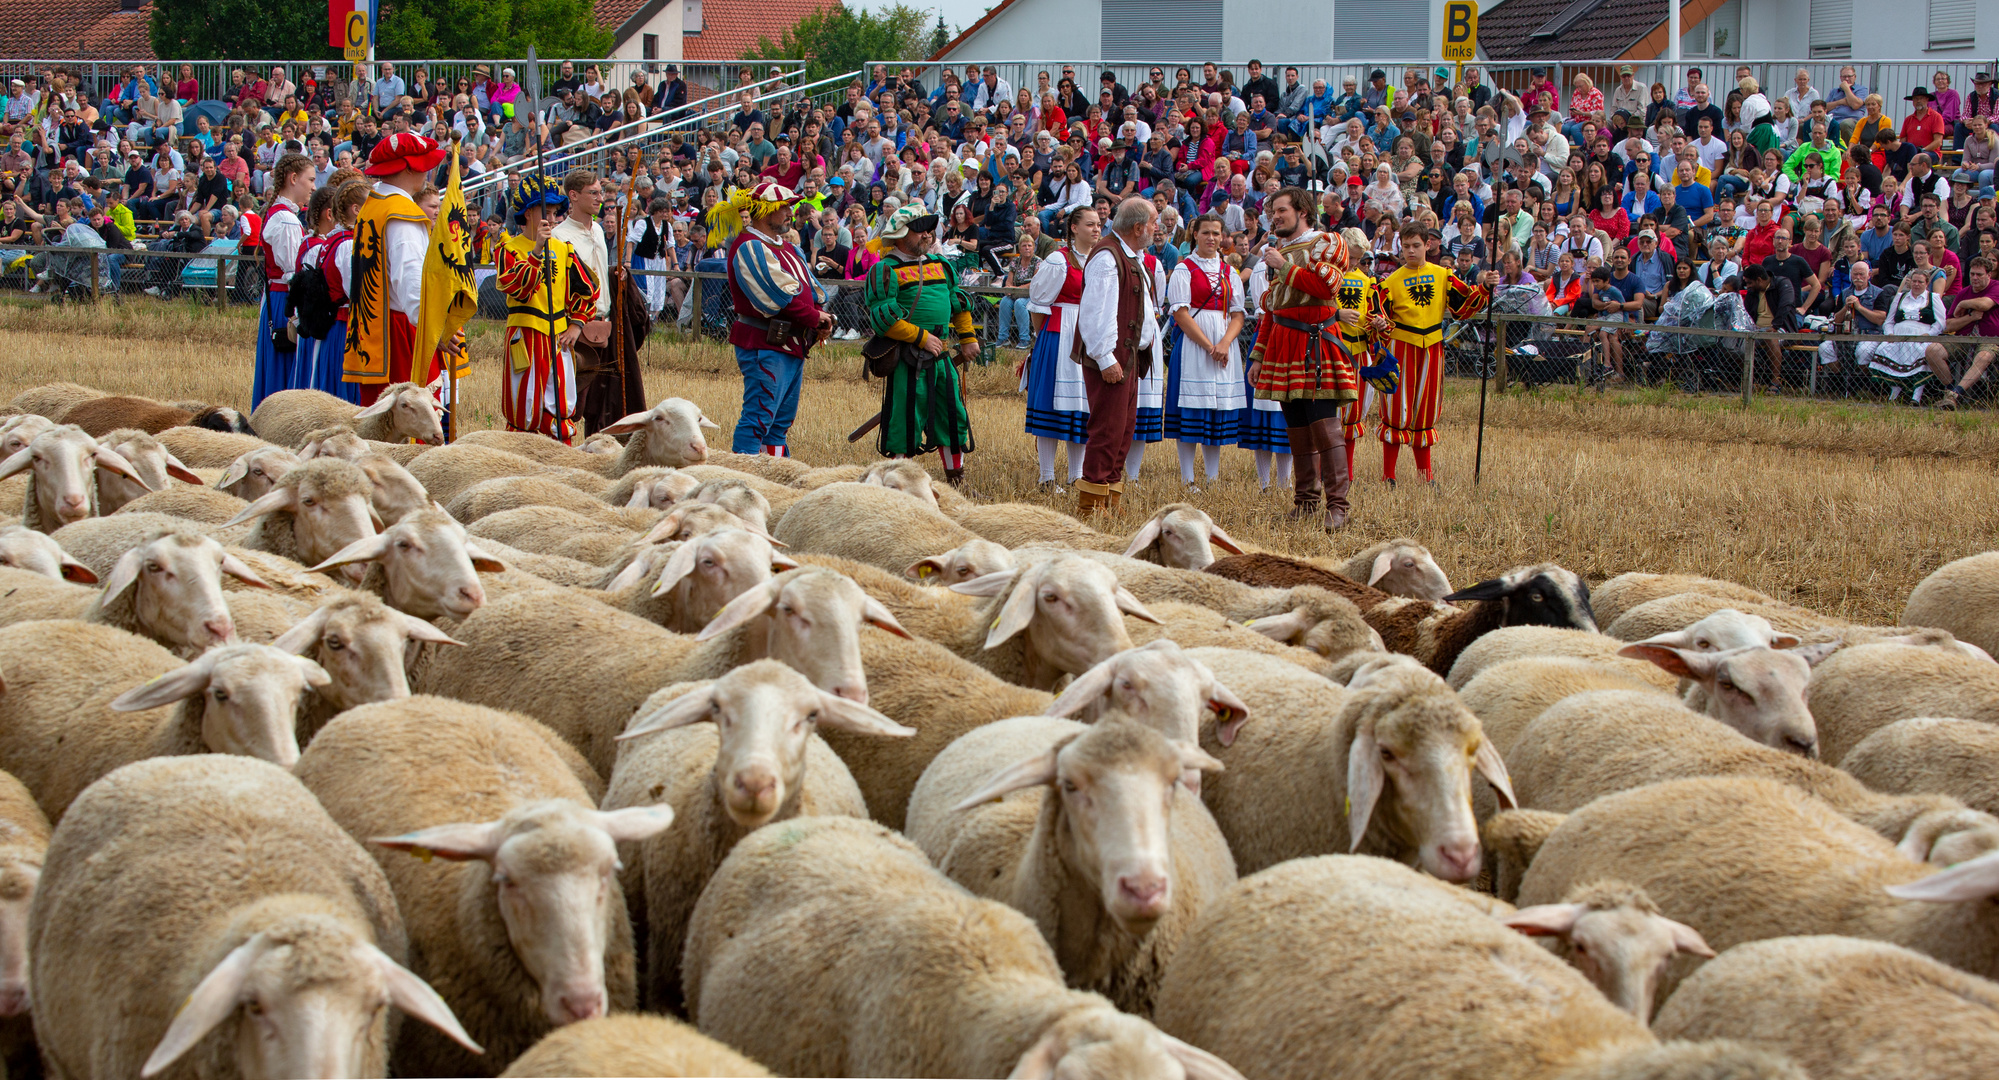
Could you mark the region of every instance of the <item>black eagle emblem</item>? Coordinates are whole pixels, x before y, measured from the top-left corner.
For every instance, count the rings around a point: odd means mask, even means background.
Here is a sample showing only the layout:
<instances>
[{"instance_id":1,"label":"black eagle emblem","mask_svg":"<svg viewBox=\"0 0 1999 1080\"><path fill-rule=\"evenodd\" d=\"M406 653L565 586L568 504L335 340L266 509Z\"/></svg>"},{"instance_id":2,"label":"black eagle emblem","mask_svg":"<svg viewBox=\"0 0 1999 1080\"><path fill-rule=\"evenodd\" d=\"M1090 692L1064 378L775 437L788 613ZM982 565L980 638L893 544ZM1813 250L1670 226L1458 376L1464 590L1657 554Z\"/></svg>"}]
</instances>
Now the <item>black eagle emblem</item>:
<instances>
[{"instance_id":1,"label":"black eagle emblem","mask_svg":"<svg viewBox=\"0 0 1999 1080\"><path fill-rule=\"evenodd\" d=\"M1427 309L1435 300L1435 286L1433 282L1426 281L1411 284L1409 291L1412 299L1417 306Z\"/></svg>"},{"instance_id":2,"label":"black eagle emblem","mask_svg":"<svg viewBox=\"0 0 1999 1080\"><path fill-rule=\"evenodd\" d=\"M1350 283L1341 285L1338 295L1339 305L1344 308L1353 309L1358 309L1362 306L1364 299L1364 290L1360 285Z\"/></svg>"}]
</instances>

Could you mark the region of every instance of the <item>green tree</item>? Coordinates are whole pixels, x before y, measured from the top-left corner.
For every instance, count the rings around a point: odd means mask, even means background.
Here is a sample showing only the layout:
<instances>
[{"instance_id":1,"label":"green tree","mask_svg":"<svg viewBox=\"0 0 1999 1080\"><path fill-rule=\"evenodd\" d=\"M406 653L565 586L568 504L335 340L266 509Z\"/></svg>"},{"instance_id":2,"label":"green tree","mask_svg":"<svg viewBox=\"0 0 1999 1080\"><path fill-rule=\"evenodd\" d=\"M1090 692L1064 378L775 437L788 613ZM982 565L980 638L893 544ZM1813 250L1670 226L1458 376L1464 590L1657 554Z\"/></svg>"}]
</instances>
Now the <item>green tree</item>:
<instances>
[{"instance_id":1,"label":"green tree","mask_svg":"<svg viewBox=\"0 0 1999 1080\"><path fill-rule=\"evenodd\" d=\"M270 4L249 0L154 0L149 28L150 43L156 56L174 60L253 59L337 59L341 53L327 45L327 19L324 6L305 4Z\"/></svg>"},{"instance_id":2,"label":"green tree","mask_svg":"<svg viewBox=\"0 0 1999 1080\"><path fill-rule=\"evenodd\" d=\"M950 43L952 35L945 22L940 9L931 36L929 54L933 56L943 51Z\"/></svg>"},{"instance_id":3,"label":"green tree","mask_svg":"<svg viewBox=\"0 0 1999 1080\"><path fill-rule=\"evenodd\" d=\"M531 43L544 56L602 57L610 51L614 35L597 27L590 0L384 0L376 33L378 57L391 60L449 58L524 57ZM154 0L149 35L155 55L170 59L338 59L342 52L326 45L327 26L324 6L294 3L273 5L252 0Z\"/></svg>"},{"instance_id":4,"label":"green tree","mask_svg":"<svg viewBox=\"0 0 1999 1080\"><path fill-rule=\"evenodd\" d=\"M878 11L852 11L842 5L836 4L803 17L776 42L764 37L744 59L755 60L807 58L806 80L815 81L858 69L870 61L921 60L932 54L928 12L901 3Z\"/></svg>"}]
</instances>

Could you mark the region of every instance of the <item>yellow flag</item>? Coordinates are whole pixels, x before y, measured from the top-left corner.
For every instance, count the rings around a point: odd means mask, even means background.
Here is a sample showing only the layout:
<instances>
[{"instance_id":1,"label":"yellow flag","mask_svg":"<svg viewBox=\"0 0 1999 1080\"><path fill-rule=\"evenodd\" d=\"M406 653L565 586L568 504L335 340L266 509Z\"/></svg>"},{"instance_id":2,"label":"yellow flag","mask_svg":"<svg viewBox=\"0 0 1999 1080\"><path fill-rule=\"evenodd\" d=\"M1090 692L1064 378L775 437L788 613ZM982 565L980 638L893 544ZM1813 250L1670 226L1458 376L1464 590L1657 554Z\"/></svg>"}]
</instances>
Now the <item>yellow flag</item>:
<instances>
[{"instance_id":1,"label":"yellow flag","mask_svg":"<svg viewBox=\"0 0 1999 1080\"><path fill-rule=\"evenodd\" d=\"M477 311L477 293L472 280L474 231L462 189L458 147L454 142L451 171L435 223L431 227L423 274L419 315L416 328L413 357L418 360L414 370L423 371L440 344L452 338ZM453 361L454 374L463 378L469 370L469 350Z\"/></svg>"}]
</instances>

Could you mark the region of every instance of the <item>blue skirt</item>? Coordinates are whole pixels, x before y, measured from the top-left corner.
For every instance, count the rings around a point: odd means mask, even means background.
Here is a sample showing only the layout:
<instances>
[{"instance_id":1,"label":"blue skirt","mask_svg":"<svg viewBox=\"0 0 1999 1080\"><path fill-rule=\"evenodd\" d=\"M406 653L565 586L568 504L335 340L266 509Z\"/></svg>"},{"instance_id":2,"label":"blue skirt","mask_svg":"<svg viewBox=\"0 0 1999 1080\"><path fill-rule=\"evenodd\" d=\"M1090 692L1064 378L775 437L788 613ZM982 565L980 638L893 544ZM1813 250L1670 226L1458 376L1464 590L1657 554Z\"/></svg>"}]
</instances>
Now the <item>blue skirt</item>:
<instances>
[{"instance_id":1,"label":"blue skirt","mask_svg":"<svg viewBox=\"0 0 1999 1080\"><path fill-rule=\"evenodd\" d=\"M325 340L301 338L298 359L299 389L318 389L353 404L359 404L359 383L342 382L347 321L335 321Z\"/></svg>"},{"instance_id":2,"label":"blue skirt","mask_svg":"<svg viewBox=\"0 0 1999 1080\"><path fill-rule=\"evenodd\" d=\"M1181 366L1177 359L1184 335L1176 323L1169 327L1166 343L1167 355L1176 359L1169 364L1164 394L1163 437L1183 442L1221 446L1236 444L1241 416L1246 410L1187 409L1179 407Z\"/></svg>"},{"instance_id":3,"label":"blue skirt","mask_svg":"<svg viewBox=\"0 0 1999 1080\"><path fill-rule=\"evenodd\" d=\"M1260 410L1255 407L1255 395L1252 387L1249 393L1251 405L1237 412L1237 445L1246 449L1286 454L1290 453L1291 449L1282 412L1278 410ZM1245 357L1254 343L1256 320L1250 320L1246 333L1250 340L1243 345Z\"/></svg>"},{"instance_id":4,"label":"blue skirt","mask_svg":"<svg viewBox=\"0 0 1999 1080\"><path fill-rule=\"evenodd\" d=\"M1025 431L1034 435L1054 438L1074 443L1086 443L1088 439L1088 413L1057 411L1053 406L1057 365L1073 363L1069 358L1060 356L1059 331L1044 329L1037 337L1028 361L1028 381Z\"/></svg>"},{"instance_id":5,"label":"blue skirt","mask_svg":"<svg viewBox=\"0 0 1999 1080\"><path fill-rule=\"evenodd\" d=\"M268 395L282 390L298 388L296 364L297 350L278 352L271 339L271 326L284 324L288 317L288 293L268 292L260 309L257 326L253 380L252 410Z\"/></svg>"},{"instance_id":6,"label":"blue skirt","mask_svg":"<svg viewBox=\"0 0 1999 1080\"><path fill-rule=\"evenodd\" d=\"M1135 443L1155 443L1165 439L1163 409L1147 408L1137 408L1133 439Z\"/></svg>"}]
</instances>

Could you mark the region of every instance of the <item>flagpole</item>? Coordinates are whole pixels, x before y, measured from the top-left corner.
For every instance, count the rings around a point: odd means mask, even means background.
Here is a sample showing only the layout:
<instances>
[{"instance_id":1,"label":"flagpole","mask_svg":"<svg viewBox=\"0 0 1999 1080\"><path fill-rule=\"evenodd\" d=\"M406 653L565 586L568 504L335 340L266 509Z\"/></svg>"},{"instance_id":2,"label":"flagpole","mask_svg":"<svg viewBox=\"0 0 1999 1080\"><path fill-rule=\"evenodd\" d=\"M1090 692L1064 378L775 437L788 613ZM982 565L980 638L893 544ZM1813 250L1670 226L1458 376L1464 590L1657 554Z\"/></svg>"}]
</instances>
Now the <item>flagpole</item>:
<instances>
[{"instance_id":1,"label":"flagpole","mask_svg":"<svg viewBox=\"0 0 1999 1080\"><path fill-rule=\"evenodd\" d=\"M457 372L458 357L446 354L445 358L446 376L451 407L447 411L448 430L446 434L447 443L455 443L458 435L457 419L460 403ZM452 165L449 182L456 186L461 185L461 135L454 129L451 133L452 151ZM459 197L462 202L462 186ZM469 351L469 341L466 347Z\"/></svg>"},{"instance_id":2,"label":"flagpole","mask_svg":"<svg viewBox=\"0 0 1999 1080\"><path fill-rule=\"evenodd\" d=\"M527 58L530 100L531 128L533 133L536 176L545 189L546 181L542 144L544 140L540 122L541 79L536 48L530 43ZM552 292L552 228L551 224L551 240L541 243L541 276L544 286L544 310L550 358L551 380L560 361L555 332ZM548 213L547 203L543 203L543 215ZM570 418L562 417L565 422Z\"/></svg>"}]
</instances>

